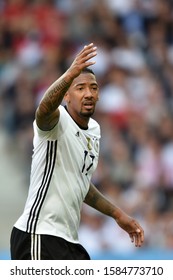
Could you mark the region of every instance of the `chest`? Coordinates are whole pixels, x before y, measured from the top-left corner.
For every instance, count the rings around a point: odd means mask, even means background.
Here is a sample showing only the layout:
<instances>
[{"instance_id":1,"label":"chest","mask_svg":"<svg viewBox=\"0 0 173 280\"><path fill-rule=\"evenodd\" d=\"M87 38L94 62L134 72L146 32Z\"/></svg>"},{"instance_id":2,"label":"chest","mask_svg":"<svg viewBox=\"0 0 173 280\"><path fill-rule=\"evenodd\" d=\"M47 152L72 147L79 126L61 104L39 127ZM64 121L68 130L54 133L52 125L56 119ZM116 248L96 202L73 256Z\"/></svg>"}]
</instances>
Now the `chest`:
<instances>
[{"instance_id":1,"label":"chest","mask_svg":"<svg viewBox=\"0 0 173 280\"><path fill-rule=\"evenodd\" d=\"M68 158L68 161L72 161L73 165L84 175L92 175L92 174L96 168L98 163L99 151L99 138L95 135L91 133L86 132L79 129L74 128L64 136L63 144L64 146L65 144L64 149L66 152L66 158Z\"/></svg>"}]
</instances>

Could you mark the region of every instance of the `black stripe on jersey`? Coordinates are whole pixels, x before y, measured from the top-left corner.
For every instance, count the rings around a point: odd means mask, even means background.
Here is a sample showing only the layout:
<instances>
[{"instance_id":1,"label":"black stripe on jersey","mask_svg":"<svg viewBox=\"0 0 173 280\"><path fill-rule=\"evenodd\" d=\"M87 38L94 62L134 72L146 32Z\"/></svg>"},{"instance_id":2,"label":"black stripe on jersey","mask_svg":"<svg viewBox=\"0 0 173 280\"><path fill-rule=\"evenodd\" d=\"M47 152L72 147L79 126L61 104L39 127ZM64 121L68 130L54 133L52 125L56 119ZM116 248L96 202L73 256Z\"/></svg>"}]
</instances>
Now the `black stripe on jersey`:
<instances>
[{"instance_id":1,"label":"black stripe on jersey","mask_svg":"<svg viewBox=\"0 0 173 280\"><path fill-rule=\"evenodd\" d=\"M42 182L38 190L37 195L33 204L30 211L29 218L28 218L26 231L32 233L30 232L35 233L40 211L47 193L51 179L55 165L56 156L57 148L57 140L55 141L48 141L47 146L46 160L44 172Z\"/></svg>"}]
</instances>

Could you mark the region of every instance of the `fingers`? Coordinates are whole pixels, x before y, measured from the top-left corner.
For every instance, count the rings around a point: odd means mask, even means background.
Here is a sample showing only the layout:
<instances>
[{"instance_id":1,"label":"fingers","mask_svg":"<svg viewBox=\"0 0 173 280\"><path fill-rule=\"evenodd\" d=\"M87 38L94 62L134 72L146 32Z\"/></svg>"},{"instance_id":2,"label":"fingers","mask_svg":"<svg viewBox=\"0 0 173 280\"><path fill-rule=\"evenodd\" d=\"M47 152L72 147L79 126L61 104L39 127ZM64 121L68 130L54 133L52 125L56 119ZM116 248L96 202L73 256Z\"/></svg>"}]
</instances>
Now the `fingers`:
<instances>
[{"instance_id":1,"label":"fingers","mask_svg":"<svg viewBox=\"0 0 173 280\"><path fill-rule=\"evenodd\" d=\"M141 247L143 242L144 242L144 232L143 230L139 225L138 228L136 228L135 232L129 234L131 239L131 242L135 243L136 248L137 247Z\"/></svg>"},{"instance_id":2,"label":"fingers","mask_svg":"<svg viewBox=\"0 0 173 280\"><path fill-rule=\"evenodd\" d=\"M95 64L95 61L89 60L91 59L97 55L97 49L96 45L95 47L93 43L90 44L85 46L84 47L79 54L79 56L80 62L85 64L85 67Z\"/></svg>"},{"instance_id":3,"label":"fingers","mask_svg":"<svg viewBox=\"0 0 173 280\"><path fill-rule=\"evenodd\" d=\"M89 44L84 46L80 53L86 55L90 53L91 52L92 52L96 51L97 47L93 45L95 44L91 43Z\"/></svg>"},{"instance_id":4,"label":"fingers","mask_svg":"<svg viewBox=\"0 0 173 280\"><path fill-rule=\"evenodd\" d=\"M70 77L75 78L81 73L82 69L83 69L92 65L96 62L91 59L97 55L97 48L92 42L91 44L84 46L82 50L77 54L74 60L68 70L68 73Z\"/></svg>"}]
</instances>

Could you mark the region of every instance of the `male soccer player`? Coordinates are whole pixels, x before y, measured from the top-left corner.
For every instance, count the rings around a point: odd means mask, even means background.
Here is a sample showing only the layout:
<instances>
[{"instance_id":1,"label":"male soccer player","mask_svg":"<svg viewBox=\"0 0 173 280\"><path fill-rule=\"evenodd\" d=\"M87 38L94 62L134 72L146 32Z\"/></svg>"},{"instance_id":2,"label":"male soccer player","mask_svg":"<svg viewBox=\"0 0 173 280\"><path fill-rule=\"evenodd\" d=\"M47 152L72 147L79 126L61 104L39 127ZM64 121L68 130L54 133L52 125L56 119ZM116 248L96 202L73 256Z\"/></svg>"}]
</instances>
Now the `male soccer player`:
<instances>
[{"instance_id":1,"label":"male soccer player","mask_svg":"<svg viewBox=\"0 0 173 280\"><path fill-rule=\"evenodd\" d=\"M18 260L37 260L41 259L58 260L75 260L90 259L88 252L79 244L78 233L81 209L83 202L103 213L113 218L119 226L127 232L135 246L140 247L144 239L144 232L142 228L136 220L130 217L100 193L91 181L92 175L97 166L99 155L100 125L92 118L99 95L99 90L95 75L89 67L95 63L93 59L97 54L97 47L92 43L83 48L76 56L71 65L64 74L53 83L46 91L36 111L36 116L33 125L34 132L33 147L34 147L32 160L29 193L23 213L14 226L11 235L11 258ZM63 99L64 99L66 106L61 106Z\"/></svg>"}]
</instances>

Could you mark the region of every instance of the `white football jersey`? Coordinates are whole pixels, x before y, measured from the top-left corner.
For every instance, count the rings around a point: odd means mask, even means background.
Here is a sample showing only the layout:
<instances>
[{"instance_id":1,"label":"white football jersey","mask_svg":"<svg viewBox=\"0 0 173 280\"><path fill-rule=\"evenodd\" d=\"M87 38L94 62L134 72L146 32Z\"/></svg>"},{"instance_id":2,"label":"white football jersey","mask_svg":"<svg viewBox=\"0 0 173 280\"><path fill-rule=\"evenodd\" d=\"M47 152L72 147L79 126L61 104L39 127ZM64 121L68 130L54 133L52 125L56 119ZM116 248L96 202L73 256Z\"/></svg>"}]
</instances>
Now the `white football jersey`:
<instances>
[{"instance_id":1,"label":"white football jersey","mask_svg":"<svg viewBox=\"0 0 173 280\"><path fill-rule=\"evenodd\" d=\"M100 126L96 121L90 118L88 126L86 130L80 128L71 117L63 106L59 106L60 118L58 124L50 131L41 131L34 120L33 126L34 130L33 151L30 180L30 186L28 196L23 213L15 224L18 229L31 233L52 235L61 237L71 242L78 243L78 232L80 221L80 214L83 201L89 189L91 179L92 175L98 164L100 131Z\"/></svg>"}]
</instances>

